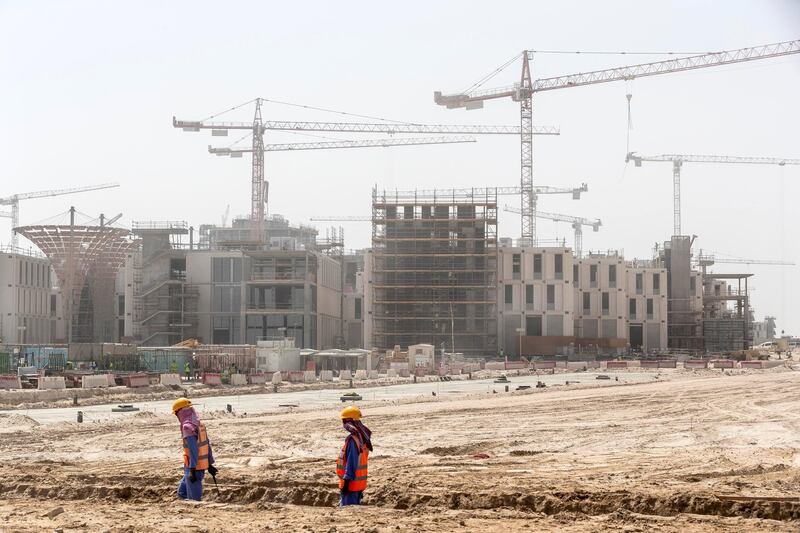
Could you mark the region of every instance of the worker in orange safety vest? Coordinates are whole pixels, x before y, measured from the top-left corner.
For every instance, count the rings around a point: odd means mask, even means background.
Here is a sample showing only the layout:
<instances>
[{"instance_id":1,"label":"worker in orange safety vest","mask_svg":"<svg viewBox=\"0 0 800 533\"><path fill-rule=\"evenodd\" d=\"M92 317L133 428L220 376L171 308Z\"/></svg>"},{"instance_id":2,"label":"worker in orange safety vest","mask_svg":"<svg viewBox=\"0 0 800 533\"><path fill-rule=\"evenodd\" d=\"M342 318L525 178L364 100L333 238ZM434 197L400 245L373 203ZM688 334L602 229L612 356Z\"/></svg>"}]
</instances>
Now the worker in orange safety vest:
<instances>
[{"instance_id":1,"label":"worker in orange safety vest","mask_svg":"<svg viewBox=\"0 0 800 533\"><path fill-rule=\"evenodd\" d=\"M342 410L340 416L344 428L348 433L337 460L336 472L339 479L340 499L340 506L362 504L363 492L367 487L368 477L368 457L373 448L371 441L371 432L361 421L362 415L360 409L354 405Z\"/></svg>"},{"instance_id":2,"label":"worker in orange safety vest","mask_svg":"<svg viewBox=\"0 0 800 533\"><path fill-rule=\"evenodd\" d=\"M173 403L172 410L179 420L180 424L183 443L183 453L184 475L179 485L177 493L179 498L200 501L203 493L203 479L207 470L214 478L217 473L211 445L204 425L199 419L189 399L185 398L179 398Z\"/></svg>"}]
</instances>

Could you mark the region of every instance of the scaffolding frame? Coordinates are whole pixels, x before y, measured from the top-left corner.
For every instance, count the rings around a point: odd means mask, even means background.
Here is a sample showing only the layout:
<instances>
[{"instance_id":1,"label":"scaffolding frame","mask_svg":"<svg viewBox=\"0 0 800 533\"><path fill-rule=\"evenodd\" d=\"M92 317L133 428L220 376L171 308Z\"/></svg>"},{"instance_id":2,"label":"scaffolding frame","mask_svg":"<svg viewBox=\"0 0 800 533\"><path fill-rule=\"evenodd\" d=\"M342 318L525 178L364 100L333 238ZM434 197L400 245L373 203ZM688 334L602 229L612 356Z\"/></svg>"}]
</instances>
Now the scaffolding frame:
<instances>
[{"instance_id":1,"label":"scaffolding frame","mask_svg":"<svg viewBox=\"0 0 800 533\"><path fill-rule=\"evenodd\" d=\"M373 253L372 278L373 342L381 349L425 343L470 356L484 356L497 353L497 190L489 188L436 191L380 191L373 187L372 210L372 241Z\"/></svg>"}]
</instances>

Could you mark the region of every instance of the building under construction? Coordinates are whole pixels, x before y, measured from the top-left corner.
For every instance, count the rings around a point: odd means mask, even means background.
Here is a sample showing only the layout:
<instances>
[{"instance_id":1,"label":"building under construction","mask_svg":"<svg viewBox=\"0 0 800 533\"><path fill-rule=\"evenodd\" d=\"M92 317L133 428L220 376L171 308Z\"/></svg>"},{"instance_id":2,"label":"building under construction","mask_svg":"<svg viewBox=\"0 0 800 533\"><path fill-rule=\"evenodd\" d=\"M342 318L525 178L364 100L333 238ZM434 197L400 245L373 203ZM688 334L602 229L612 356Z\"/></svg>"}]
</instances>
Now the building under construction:
<instances>
[{"instance_id":1,"label":"building under construction","mask_svg":"<svg viewBox=\"0 0 800 533\"><path fill-rule=\"evenodd\" d=\"M380 350L425 343L470 356L486 356L497 351L497 194L491 189L480 189L480 195L469 189L440 191L378 191L373 189L372 212L372 250L368 255L369 294L368 301L371 323L371 343Z\"/></svg>"},{"instance_id":2,"label":"building under construction","mask_svg":"<svg viewBox=\"0 0 800 533\"><path fill-rule=\"evenodd\" d=\"M48 257L60 284L63 313L66 322L64 342L111 342L116 339L118 329L115 297L117 273L138 246L129 230L103 225L79 225L74 223L74 209L71 209L70 225L39 225L19 227L14 230L30 240Z\"/></svg>"}]
</instances>

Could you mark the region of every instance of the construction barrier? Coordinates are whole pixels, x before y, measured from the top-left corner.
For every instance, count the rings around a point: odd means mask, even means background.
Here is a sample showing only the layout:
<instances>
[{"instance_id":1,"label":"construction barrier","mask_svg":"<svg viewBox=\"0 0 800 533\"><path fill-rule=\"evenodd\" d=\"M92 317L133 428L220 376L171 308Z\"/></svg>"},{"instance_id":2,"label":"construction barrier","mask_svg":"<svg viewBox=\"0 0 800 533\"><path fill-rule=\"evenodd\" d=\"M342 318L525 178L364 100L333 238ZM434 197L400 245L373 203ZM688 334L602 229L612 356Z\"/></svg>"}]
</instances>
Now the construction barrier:
<instances>
[{"instance_id":1,"label":"construction barrier","mask_svg":"<svg viewBox=\"0 0 800 533\"><path fill-rule=\"evenodd\" d=\"M714 368L735 368L735 361L728 359L718 359L710 361Z\"/></svg>"},{"instance_id":2,"label":"construction barrier","mask_svg":"<svg viewBox=\"0 0 800 533\"><path fill-rule=\"evenodd\" d=\"M741 361L741 367L744 368L751 368L760 369L764 368L764 362L760 360L751 360L749 361Z\"/></svg>"},{"instance_id":3,"label":"construction barrier","mask_svg":"<svg viewBox=\"0 0 800 533\"><path fill-rule=\"evenodd\" d=\"M339 376L340 380L348 380L352 379L352 375L350 371L351 370L342 370L339 372Z\"/></svg>"},{"instance_id":4,"label":"construction barrier","mask_svg":"<svg viewBox=\"0 0 800 533\"><path fill-rule=\"evenodd\" d=\"M5 390L14 389L21 389L22 387L20 378L16 376L8 375L2 375L0 378L0 389L7 389Z\"/></svg>"},{"instance_id":5,"label":"construction barrier","mask_svg":"<svg viewBox=\"0 0 800 533\"><path fill-rule=\"evenodd\" d=\"M288 381L291 383L300 383L304 382L305 371L289 371L288 374Z\"/></svg>"},{"instance_id":6,"label":"construction barrier","mask_svg":"<svg viewBox=\"0 0 800 533\"><path fill-rule=\"evenodd\" d=\"M658 363L658 368L677 368L677 360L672 359L668 359L666 360L659 360Z\"/></svg>"},{"instance_id":7,"label":"construction barrier","mask_svg":"<svg viewBox=\"0 0 800 533\"><path fill-rule=\"evenodd\" d=\"M556 362L554 361L537 361L534 363L534 367L536 370L545 369L552 369L556 368Z\"/></svg>"},{"instance_id":8,"label":"construction barrier","mask_svg":"<svg viewBox=\"0 0 800 533\"><path fill-rule=\"evenodd\" d=\"M109 383L111 379L113 384L113 375L84 375L82 377L81 384L82 388L88 389L95 388L106 388L110 386Z\"/></svg>"},{"instance_id":9,"label":"construction barrier","mask_svg":"<svg viewBox=\"0 0 800 533\"><path fill-rule=\"evenodd\" d=\"M180 375L173 373L160 374L160 384L164 386L179 386L182 384Z\"/></svg>"},{"instance_id":10,"label":"construction barrier","mask_svg":"<svg viewBox=\"0 0 800 533\"><path fill-rule=\"evenodd\" d=\"M398 370L398 375L401 377L406 377L404 378L410 377L410 370L407 368L402 368Z\"/></svg>"},{"instance_id":11,"label":"construction barrier","mask_svg":"<svg viewBox=\"0 0 800 533\"><path fill-rule=\"evenodd\" d=\"M702 359L698 360L688 360L684 361L684 368L698 369L703 368L708 368L708 360Z\"/></svg>"},{"instance_id":12,"label":"construction barrier","mask_svg":"<svg viewBox=\"0 0 800 533\"><path fill-rule=\"evenodd\" d=\"M144 373L134 374L128 375L123 377L123 382L126 386L131 388L146 387L150 385L149 378L148 374Z\"/></svg>"},{"instance_id":13,"label":"construction barrier","mask_svg":"<svg viewBox=\"0 0 800 533\"><path fill-rule=\"evenodd\" d=\"M485 369L488 370L505 370L505 362L489 361L485 363Z\"/></svg>"},{"instance_id":14,"label":"construction barrier","mask_svg":"<svg viewBox=\"0 0 800 533\"><path fill-rule=\"evenodd\" d=\"M628 362L626 361L607 361L606 366L606 368L627 368L628 366Z\"/></svg>"},{"instance_id":15,"label":"construction barrier","mask_svg":"<svg viewBox=\"0 0 800 533\"><path fill-rule=\"evenodd\" d=\"M108 387L112 387L116 386L116 378L114 374L106 374L107 381L108 385Z\"/></svg>"},{"instance_id":16,"label":"construction barrier","mask_svg":"<svg viewBox=\"0 0 800 533\"><path fill-rule=\"evenodd\" d=\"M251 374L247 376L247 378L250 384L265 384L267 380L267 378L265 374L261 373L257 374Z\"/></svg>"},{"instance_id":17,"label":"construction barrier","mask_svg":"<svg viewBox=\"0 0 800 533\"><path fill-rule=\"evenodd\" d=\"M329 382L333 381L333 372L330 370L321 370L319 375L320 381Z\"/></svg>"},{"instance_id":18,"label":"construction barrier","mask_svg":"<svg viewBox=\"0 0 800 533\"><path fill-rule=\"evenodd\" d=\"M515 370L524 369L528 368L528 363L524 361L506 361L504 364L504 370Z\"/></svg>"},{"instance_id":19,"label":"construction barrier","mask_svg":"<svg viewBox=\"0 0 800 533\"><path fill-rule=\"evenodd\" d=\"M313 370L308 370L304 371L303 381L306 383L311 383L316 382L316 372Z\"/></svg>"},{"instance_id":20,"label":"construction barrier","mask_svg":"<svg viewBox=\"0 0 800 533\"><path fill-rule=\"evenodd\" d=\"M357 369L354 375L354 379L359 380L363 380L367 379L367 371L362 369Z\"/></svg>"},{"instance_id":21,"label":"construction barrier","mask_svg":"<svg viewBox=\"0 0 800 533\"><path fill-rule=\"evenodd\" d=\"M658 368L659 366L659 361L655 360L644 360L640 361L640 367L643 368Z\"/></svg>"},{"instance_id":22,"label":"construction barrier","mask_svg":"<svg viewBox=\"0 0 800 533\"><path fill-rule=\"evenodd\" d=\"M211 385L213 386L217 385L221 385L221 373L203 373L203 383L206 385Z\"/></svg>"},{"instance_id":23,"label":"construction barrier","mask_svg":"<svg viewBox=\"0 0 800 533\"><path fill-rule=\"evenodd\" d=\"M369 379L378 379L379 377L379 372L376 370L370 370L369 373Z\"/></svg>"},{"instance_id":24,"label":"construction barrier","mask_svg":"<svg viewBox=\"0 0 800 533\"><path fill-rule=\"evenodd\" d=\"M240 386L247 385L247 376L243 374L230 374L230 385Z\"/></svg>"},{"instance_id":25,"label":"construction barrier","mask_svg":"<svg viewBox=\"0 0 800 533\"><path fill-rule=\"evenodd\" d=\"M394 378L398 376L398 372L397 369L392 368L388 368L390 369L387 369L387 378Z\"/></svg>"},{"instance_id":26,"label":"construction barrier","mask_svg":"<svg viewBox=\"0 0 800 533\"><path fill-rule=\"evenodd\" d=\"M64 376L55 376L47 377L41 376L38 380L38 389L43 390L62 389L66 389L66 384Z\"/></svg>"},{"instance_id":27,"label":"construction barrier","mask_svg":"<svg viewBox=\"0 0 800 533\"><path fill-rule=\"evenodd\" d=\"M281 372L274 372L272 375L271 379L271 383L276 385L282 383L282 377Z\"/></svg>"}]
</instances>

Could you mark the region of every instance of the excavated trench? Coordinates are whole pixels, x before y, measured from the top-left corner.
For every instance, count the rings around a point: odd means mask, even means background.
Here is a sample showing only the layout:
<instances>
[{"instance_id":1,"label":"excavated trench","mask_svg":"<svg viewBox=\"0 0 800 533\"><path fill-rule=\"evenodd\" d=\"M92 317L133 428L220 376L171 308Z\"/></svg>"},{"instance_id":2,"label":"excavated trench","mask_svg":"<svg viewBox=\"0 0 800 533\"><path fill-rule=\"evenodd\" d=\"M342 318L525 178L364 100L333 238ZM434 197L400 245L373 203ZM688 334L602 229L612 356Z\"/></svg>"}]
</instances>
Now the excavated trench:
<instances>
[{"instance_id":1,"label":"excavated trench","mask_svg":"<svg viewBox=\"0 0 800 533\"><path fill-rule=\"evenodd\" d=\"M719 497L711 494L679 492L660 494L624 491L587 491L583 490L524 492L502 492L498 491L429 493L419 490L409 490L387 487L371 487L364 498L366 504L397 509L421 509L478 510L507 509L551 515L570 513L591 516L624 511L646 515L673 516L684 513L724 517L756 518L789 521L800 521L800 501L789 498ZM167 483L162 476L129 476L110 477L91 475L71 475L64 478L48 480L46 476L26 474L17 476L5 476L0 482L0 499L76 500L142 503L168 502L174 500L177 480ZM320 507L334 507L338 501L338 492L333 484L310 481L275 480L255 480L227 475L217 490L211 480L207 480L204 498L209 501L228 503L262 505L285 504Z\"/></svg>"}]
</instances>

